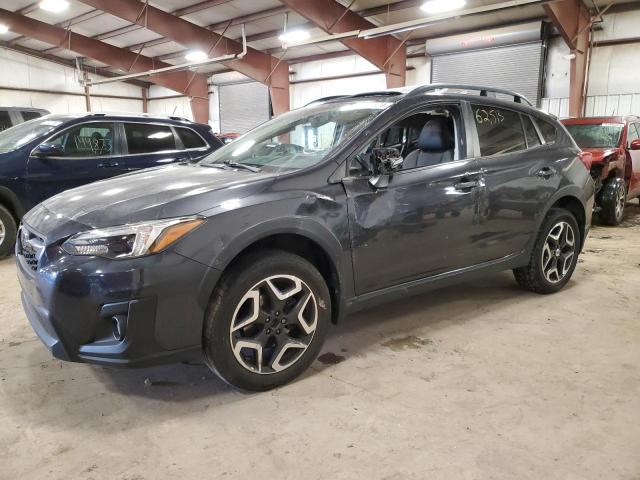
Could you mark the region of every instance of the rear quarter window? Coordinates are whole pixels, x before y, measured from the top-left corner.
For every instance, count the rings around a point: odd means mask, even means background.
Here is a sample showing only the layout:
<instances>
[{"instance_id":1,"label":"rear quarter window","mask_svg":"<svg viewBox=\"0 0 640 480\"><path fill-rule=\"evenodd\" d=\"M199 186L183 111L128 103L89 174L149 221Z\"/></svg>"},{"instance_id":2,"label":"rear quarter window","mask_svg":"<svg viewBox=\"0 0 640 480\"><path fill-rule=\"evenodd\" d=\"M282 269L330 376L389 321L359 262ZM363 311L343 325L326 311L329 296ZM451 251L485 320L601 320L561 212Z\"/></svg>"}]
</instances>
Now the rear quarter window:
<instances>
[{"instance_id":1,"label":"rear quarter window","mask_svg":"<svg viewBox=\"0 0 640 480\"><path fill-rule=\"evenodd\" d=\"M40 112L32 111L23 111L21 112L24 122L29 121L34 119L39 118L42 116Z\"/></svg>"},{"instance_id":2,"label":"rear quarter window","mask_svg":"<svg viewBox=\"0 0 640 480\"><path fill-rule=\"evenodd\" d=\"M207 146L204 140L194 131L190 129L186 128L178 127L174 127L177 132L179 137L183 144L186 149L199 148L203 148Z\"/></svg>"},{"instance_id":3,"label":"rear quarter window","mask_svg":"<svg viewBox=\"0 0 640 480\"><path fill-rule=\"evenodd\" d=\"M556 141L557 137L557 129L555 125L549 122L544 120L536 119L536 122L541 133L546 143L552 143Z\"/></svg>"},{"instance_id":4,"label":"rear quarter window","mask_svg":"<svg viewBox=\"0 0 640 480\"><path fill-rule=\"evenodd\" d=\"M11 128L12 124L10 116L8 111L4 111L0 110L0 131L7 130L5 129Z\"/></svg>"}]
</instances>

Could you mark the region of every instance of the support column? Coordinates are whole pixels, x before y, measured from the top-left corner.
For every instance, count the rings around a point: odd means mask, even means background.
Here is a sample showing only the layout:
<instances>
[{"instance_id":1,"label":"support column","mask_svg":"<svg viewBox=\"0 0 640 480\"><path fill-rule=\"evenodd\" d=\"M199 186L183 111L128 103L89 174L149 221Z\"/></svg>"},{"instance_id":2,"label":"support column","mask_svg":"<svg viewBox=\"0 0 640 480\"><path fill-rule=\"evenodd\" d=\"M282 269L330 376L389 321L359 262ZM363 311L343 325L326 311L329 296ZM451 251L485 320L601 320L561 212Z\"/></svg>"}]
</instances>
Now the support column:
<instances>
[{"instance_id":1,"label":"support column","mask_svg":"<svg viewBox=\"0 0 640 480\"><path fill-rule=\"evenodd\" d=\"M553 3L545 4L543 8L558 30L571 51L570 70L570 83L569 116L578 117L584 114L586 75L587 62L590 47L589 40L590 30L592 21L588 10L581 0L561 0Z\"/></svg>"}]
</instances>

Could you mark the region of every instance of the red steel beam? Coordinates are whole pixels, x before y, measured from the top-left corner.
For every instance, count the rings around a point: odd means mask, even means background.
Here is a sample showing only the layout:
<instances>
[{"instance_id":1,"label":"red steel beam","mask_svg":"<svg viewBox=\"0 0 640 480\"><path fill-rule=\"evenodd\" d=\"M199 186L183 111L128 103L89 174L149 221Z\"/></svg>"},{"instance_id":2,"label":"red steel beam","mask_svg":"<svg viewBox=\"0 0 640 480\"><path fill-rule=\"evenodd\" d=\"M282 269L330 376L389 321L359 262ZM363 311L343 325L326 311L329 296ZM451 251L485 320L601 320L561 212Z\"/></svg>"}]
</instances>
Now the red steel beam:
<instances>
[{"instance_id":1,"label":"red steel beam","mask_svg":"<svg viewBox=\"0 0 640 480\"><path fill-rule=\"evenodd\" d=\"M550 18L571 51L572 57L570 61L570 84L569 115L573 117L582 116L584 111L587 62L590 48L589 40L591 23L591 17L588 10L581 0L562 0L543 5L546 14Z\"/></svg>"},{"instance_id":2,"label":"red steel beam","mask_svg":"<svg viewBox=\"0 0 640 480\"><path fill-rule=\"evenodd\" d=\"M138 73L169 66L168 64L158 63L153 59L64 29L0 8L0 22L6 25L11 31L46 43L63 46L67 49L127 72ZM185 71L178 71L150 77L150 82L163 86L191 97L191 103L194 119L199 122L208 122L208 88L206 76L198 75Z\"/></svg>"},{"instance_id":3,"label":"red steel beam","mask_svg":"<svg viewBox=\"0 0 640 480\"><path fill-rule=\"evenodd\" d=\"M385 73L387 86L391 88L404 86L406 78L406 46L395 37L389 35L370 39L351 38L342 40L345 45L380 69ZM303 16L328 33L342 33L354 30L364 30L378 27L373 23L334 0L315 1L303 0L282 0L282 2L294 11Z\"/></svg>"},{"instance_id":4,"label":"red steel beam","mask_svg":"<svg viewBox=\"0 0 640 480\"><path fill-rule=\"evenodd\" d=\"M205 51L211 57L221 56L230 53L239 53L242 49L242 44L157 8L137 0L80 0L81 2L143 27L181 44L189 49ZM289 81L288 64L275 57L252 48L248 48L245 56L241 59L226 62L222 63L228 67L268 86L270 90L273 109L275 114L279 114L289 110Z\"/></svg>"}]
</instances>

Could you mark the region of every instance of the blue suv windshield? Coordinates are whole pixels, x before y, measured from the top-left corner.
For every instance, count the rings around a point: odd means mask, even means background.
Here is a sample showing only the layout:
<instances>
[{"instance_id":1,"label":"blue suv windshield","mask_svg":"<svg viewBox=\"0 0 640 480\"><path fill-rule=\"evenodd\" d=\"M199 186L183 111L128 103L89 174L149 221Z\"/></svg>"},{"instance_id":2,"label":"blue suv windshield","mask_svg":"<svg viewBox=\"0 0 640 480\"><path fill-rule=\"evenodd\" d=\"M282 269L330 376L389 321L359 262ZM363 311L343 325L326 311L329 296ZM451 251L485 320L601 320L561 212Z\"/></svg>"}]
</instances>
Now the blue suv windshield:
<instances>
[{"instance_id":1,"label":"blue suv windshield","mask_svg":"<svg viewBox=\"0 0 640 480\"><path fill-rule=\"evenodd\" d=\"M47 134L64 122L47 117L43 117L35 120L28 121L3 131L0 134L0 153L4 153L16 150L37 138Z\"/></svg>"},{"instance_id":2,"label":"blue suv windshield","mask_svg":"<svg viewBox=\"0 0 640 480\"><path fill-rule=\"evenodd\" d=\"M380 100L364 100L339 102L332 102L303 108L289 112L263 124L216 151L200 162L202 166L233 165L275 172L286 172L306 168L317 164L339 145L359 131L382 111L391 106L392 102Z\"/></svg>"}]
</instances>

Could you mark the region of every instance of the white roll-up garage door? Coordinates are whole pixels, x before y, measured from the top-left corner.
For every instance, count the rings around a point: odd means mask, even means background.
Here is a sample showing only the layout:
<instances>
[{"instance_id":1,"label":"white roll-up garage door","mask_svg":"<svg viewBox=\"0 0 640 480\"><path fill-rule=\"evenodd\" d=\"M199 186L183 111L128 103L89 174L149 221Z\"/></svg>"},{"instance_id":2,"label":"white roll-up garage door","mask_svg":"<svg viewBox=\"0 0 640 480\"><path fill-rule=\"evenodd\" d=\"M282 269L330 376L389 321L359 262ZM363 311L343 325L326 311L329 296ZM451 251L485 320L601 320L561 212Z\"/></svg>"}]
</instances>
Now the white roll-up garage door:
<instances>
[{"instance_id":1,"label":"white roll-up garage door","mask_svg":"<svg viewBox=\"0 0 640 480\"><path fill-rule=\"evenodd\" d=\"M244 133L269 119L269 96L268 87L258 82L233 83L219 86L219 102L221 133Z\"/></svg>"},{"instance_id":2,"label":"white roll-up garage door","mask_svg":"<svg viewBox=\"0 0 640 480\"><path fill-rule=\"evenodd\" d=\"M439 55L432 58L432 83L457 83L509 89L520 93L537 105L540 93L543 55L543 42L533 42L529 43Z\"/></svg>"}]
</instances>

